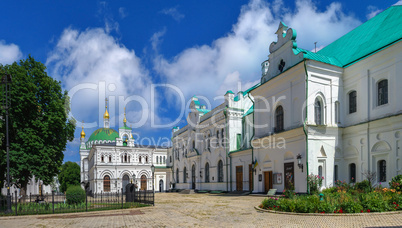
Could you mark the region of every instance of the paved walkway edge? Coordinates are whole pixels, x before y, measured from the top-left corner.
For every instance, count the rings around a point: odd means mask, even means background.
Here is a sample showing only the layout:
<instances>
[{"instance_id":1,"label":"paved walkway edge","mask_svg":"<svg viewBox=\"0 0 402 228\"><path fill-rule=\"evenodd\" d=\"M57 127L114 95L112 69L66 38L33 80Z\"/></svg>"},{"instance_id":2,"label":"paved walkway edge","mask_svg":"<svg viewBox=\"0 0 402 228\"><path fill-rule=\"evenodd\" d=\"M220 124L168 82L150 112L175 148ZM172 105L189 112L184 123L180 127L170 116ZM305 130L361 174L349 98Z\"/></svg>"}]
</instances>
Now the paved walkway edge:
<instances>
[{"instance_id":1,"label":"paved walkway edge","mask_svg":"<svg viewBox=\"0 0 402 228\"><path fill-rule=\"evenodd\" d=\"M398 214L402 214L402 211L381 212L359 213L298 213L288 212L278 211L263 209L257 206L253 207L258 211L268 213L272 213L290 215L309 216L361 216L380 215Z\"/></svg>"}]
</instances>

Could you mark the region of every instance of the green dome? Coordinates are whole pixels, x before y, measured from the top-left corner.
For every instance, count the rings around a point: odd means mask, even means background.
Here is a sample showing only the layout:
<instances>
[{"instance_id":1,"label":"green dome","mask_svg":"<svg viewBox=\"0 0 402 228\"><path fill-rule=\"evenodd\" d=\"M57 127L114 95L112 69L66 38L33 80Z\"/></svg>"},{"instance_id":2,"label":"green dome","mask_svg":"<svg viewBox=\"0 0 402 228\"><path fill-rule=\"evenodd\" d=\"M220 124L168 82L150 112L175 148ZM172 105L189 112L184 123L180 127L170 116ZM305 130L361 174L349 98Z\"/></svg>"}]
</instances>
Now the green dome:
<instances>
[{"instance_id":1,"label":"green dome","mask_svg":"<svg viewBox=\"0 0 402 228\"><path fill-rule=\"evenodd\" d=\"M103 144L103 141L115 141L117 137L118 139L119 137L119 133L115 130L111 128L100 128L98 129L92 133L88 140L88 142L95 141L102 141Z\"/></svg>"}]
</instances>

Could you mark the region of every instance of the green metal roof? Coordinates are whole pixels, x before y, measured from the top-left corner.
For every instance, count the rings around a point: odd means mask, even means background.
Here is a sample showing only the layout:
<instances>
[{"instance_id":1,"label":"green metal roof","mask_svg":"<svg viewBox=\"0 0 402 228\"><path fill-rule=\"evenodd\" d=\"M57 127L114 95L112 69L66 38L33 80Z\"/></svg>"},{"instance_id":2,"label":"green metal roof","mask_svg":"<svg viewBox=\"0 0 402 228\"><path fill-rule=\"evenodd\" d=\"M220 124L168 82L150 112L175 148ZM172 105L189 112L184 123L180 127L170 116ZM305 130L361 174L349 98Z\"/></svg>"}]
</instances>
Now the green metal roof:
<instances>
[{"instance_id":1,"label":"green metal roof","mask_svg":"<svg viewBox=\"0 0 402 228\"><path fill-rule=\"evenodd\" d=\"M100 128L98 129L92 133L88 140L88 142L93 141L114 141L117 139L115 138L119 138L119 135L117 131L111 128Z\"/></svg>"},{"instance_id":2,"label":"green metal roof","mask_svg":"<svg viewBox=\"0 0 402 228\"><path fill-rule=\"evenodd\" d=\"M295 55L299 54L301 51L303 54L305 59L309 59L321 62L326 63L337 66L341 67L343 66L341 62L339 61L334 57L325 56L318 53L316 53L299 48L294 48L293 51Z\"/></svg>"},{"instance_id":3,"label":"green metal roof","mask_svg":"<svg viewBox=\"0 0 402 228\"><path fill-rule=\"evenodd\" d=\"M133 129L129 127L125 124L127 123L124 123L124 126L119 128L120 129L132 130Z\"/></svg>"},{"instance_id":4,"label":"green metal roof","mask_svg":"<svg viewBox=\"0 0 402 228\"><path fill-rule=\"evenodd\" d=\"M354 63L397 41L401 40L402 36L402 6L392 6L390 7L353 30L327 46L320 50L317 54L335 58L344 67Z\"/></svg>"},{"instance_id":5,"label":"green metal roof","mask_svg":"<svg viewBox=\"0 0 402 228\"><path fill-rule=\"evenodd\" d=\"M207 109L196 108L198 109L196 110L205 114L211 111Z\"/></svg>"},{"instance_id":6,"label":"green metal roof","mask_svg":"<svg viewBox=\"0 0 402 228\"><path fill-rule=\"evenodd\" d=\"M253 113L254 109L254 105L250 106L252 107L242 116L244 117L252 113Z\"/></svg>"},{"instance_id":7,"label":"green metal roof","mask_svg":"<svg viewBox=\"0 0 402 228\"><path fill-rule=\"evenodd\" d=\"M230 94L234 94L233 91L229 90L228 90L225 95L229 93Z\"/></svg>"}]
</instances>

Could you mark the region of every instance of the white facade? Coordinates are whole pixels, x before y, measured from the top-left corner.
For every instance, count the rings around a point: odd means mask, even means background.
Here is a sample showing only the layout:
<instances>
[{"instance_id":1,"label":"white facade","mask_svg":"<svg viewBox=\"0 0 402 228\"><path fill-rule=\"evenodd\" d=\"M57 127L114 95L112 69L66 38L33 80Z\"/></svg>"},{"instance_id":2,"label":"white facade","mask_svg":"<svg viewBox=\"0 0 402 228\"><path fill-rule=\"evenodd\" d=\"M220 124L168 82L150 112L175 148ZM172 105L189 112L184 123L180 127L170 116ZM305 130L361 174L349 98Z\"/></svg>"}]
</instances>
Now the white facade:
<instances>
[{"instance_id":1,"label":"white facade","mask_svg":"<svg viewBox=\"0 0 402 228\"><path fill-rule=\"evenodd\" d=\"M255 97L259 97L255 101L255 116L255 125L267 127L255 127L254 150L258 161L257 174L271 172L273 177L254 182L256 192L263 192L267 190L265 184L282 192L285 187L286 165L291 171L295 192L307 192L306 178L308 174L324 176L323 187L333 186L335 180L358 182L365 179L363 172L377 172L377 181L386 187L391 178L401 173L400 133L402 116L401 88L402 82L397 79L402 69L402 42L396 42L346 66L337 66L323 60L320 54L297 50L296 36L293 29L286 30L285 26L281 23L278 30L278 41L271 44L269 59L269 70L262 78L263 84L250 92ZM275 131L278 126L276 110L280 105L283 109L283 129ZM302 169L298 167L297 155L301 154ZM281 72L278 66L281 61L285 63ZM279 183L275 182L278 175L283 178ZM386 92L385 96L381 94L384 88ZM386 88L380 85L385 81ZM285 142L284 146L277 142Z\"/></svg>"},{"instance_id":2,"label":"white facade","mask_svg":"<svg viewBox=\"0 0 402 228\"><path fill-rule=\"evenodd\" d=\"M376 183L387 186L392 177L402 173L401 133L402 127L402 80L398 80L402 71L402 34L395 31L401 31L402 6L393 6L316 53L302 49L297 47L296 32L281 22L276 33L278 37L276 42L272 42L269 48L270 53L267 60L262 63L262 71L261 84L235 96L229 92L225 95L226 101L211 111L200 106L198 99L194 97L190 107L192 111L187 119L188 125L181 129L173 128L173 179L178 189L185 189L266 192L272 188L280 191L294 186L296 192L308 192L307 175L312 174L324 177L323 188L332 186L336 180L351 182L364 181L366 172L376 172ZM223 162L223 182L217 181L219 160ZM207 162L209 166L209 180L204 179ZM222 144L222 130L229 141Z\"/></svg>"},{"instance_id":3,"label":"white facade","mask_svg":"<svg viewBox=\"0 0 402 228\"><path fill-rule=\"evenodd\" d=\"M105 128L101 128L94 132L86 143L85 140L85 133L81 132L81 145L80 149L81 165L81 183L87 183L90 190L94 193L125 191L125 186L130 183L137 184L138 189L146 190L165 191L170 189L170 170L167 165L167 147L141 145L135 144L132 135L132 129L126 126L125 120L123 127L119 128L119 133L112 129L108 128L108 115L106 110L104 118ZM151 166L155 165L155 172L154 176L152 175ZM154 184L152 182L153 178Z\"/></svg>"},{"instance_id":4,"label":"white facade","mask_svg":"<svg viewBox=\"0 0 402 228\"><path fill-rule=\"evenodd\" d=\"M236 186L233 167L242 165L245 170L247 165L242 161L236 160L231 162L229 151L234 151L240 149L241 143L237 137L243 134L242 120L244 114L252 107L252 100L247 93L239 92L235 98L234 92L228 91L225 96L225 102L212 110L206 110L205 107L200 105L197 97L193 97L190 106L191 111L188 116L187 120L188 124L180 130L177 126L173 130L173 135L172 139L173 143L172 151L173 155L173 179L175 184L175 188L180 189L215 190L226 191L232 191ZM247 164L251 163L251 155L248 159Z\"/></svg>"}]
</instances>

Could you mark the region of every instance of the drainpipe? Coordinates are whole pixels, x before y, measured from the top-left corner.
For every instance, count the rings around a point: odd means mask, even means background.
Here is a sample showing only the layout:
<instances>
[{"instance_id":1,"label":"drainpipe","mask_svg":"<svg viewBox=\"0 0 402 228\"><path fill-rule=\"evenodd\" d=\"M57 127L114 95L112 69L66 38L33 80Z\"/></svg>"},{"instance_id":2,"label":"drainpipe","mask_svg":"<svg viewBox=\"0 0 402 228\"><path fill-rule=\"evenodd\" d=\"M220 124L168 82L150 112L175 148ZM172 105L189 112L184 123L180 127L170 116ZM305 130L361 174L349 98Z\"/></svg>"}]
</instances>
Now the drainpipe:
<instances>
[{"instance_id":1,"label":"drainpipe","mask_svg":"<svg viewBox=\"0 0 402 228\"><path fill-rule=\"evenodd\" d=\"M225 144L226 150L226 180L227 178L226 184L227 190L225 191L229 191L229 185L228 187L229 182L228 167L228 148L228 143L227 141ZM225 128L226 138L228 142L228 129L227 110L228 107L226 106L224 110L225 122ZM231 156L230 159L230 188L232 188L231 184L232 180L231 169Z\"/></svg>"},{"instance_id":2,"label":"drainpipe","mask_svg":"<svg viewBox=\"0 0 402 228\"><path fill-rule=\"evenodd\" d=\"M368 87L367 94L367 151L368 161L367 168L370 173L371 168L370 159L370 71L368 68L367 73L367 79Z\"/></svg>"},{"instance_id":3,"label":"drainpipe","mask_svg":"<svg viewBox=\"0 0 402 228\"><path fill-rule=\"evenodd\" d=\"M253 137L254 139L255 131L255 121L254 117L255 119L254 111L255 109L254 104L255 104L253 99L250 98L250 94L249 93L249 97L252 103L253 109L254 109L253 112L253 119L252 132L252 136L250 138L250 145L252 152L252 156L251 160L253 165L254 157L254 149L252 143ZM252 173L252 190L251 188L250 193L252 193L254 189L254 173Z\"/></svg>"},{"instance_id":4,"label":"drainpipe","mask_svg":"<svg viewBox=\"0 0 402 228\"><path fill-rule=\"evenodd\" d=\"M306 90L305 99L306 104L305 113L305 119L303 125L303 130L305 135L306 151L306 177L307 189L307 193L310 194L310 190L308 180L307 182L307 178L309 174L308 157L308 135L306 127L308 116L307 117L308 111L307 103L308 97L308 76L306 64L306 60L304 60L305 78L305 86Z\"/></svg>"}]
</instances>

